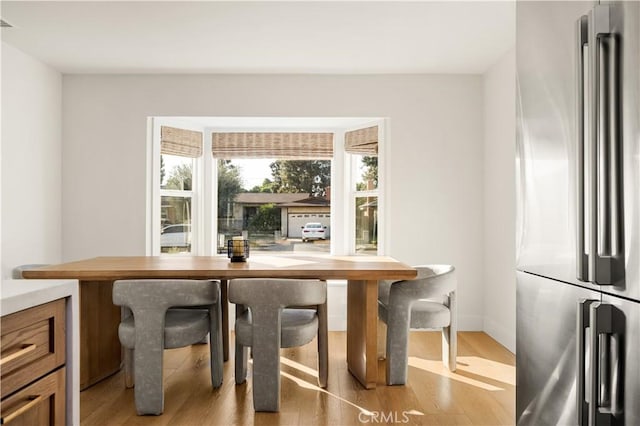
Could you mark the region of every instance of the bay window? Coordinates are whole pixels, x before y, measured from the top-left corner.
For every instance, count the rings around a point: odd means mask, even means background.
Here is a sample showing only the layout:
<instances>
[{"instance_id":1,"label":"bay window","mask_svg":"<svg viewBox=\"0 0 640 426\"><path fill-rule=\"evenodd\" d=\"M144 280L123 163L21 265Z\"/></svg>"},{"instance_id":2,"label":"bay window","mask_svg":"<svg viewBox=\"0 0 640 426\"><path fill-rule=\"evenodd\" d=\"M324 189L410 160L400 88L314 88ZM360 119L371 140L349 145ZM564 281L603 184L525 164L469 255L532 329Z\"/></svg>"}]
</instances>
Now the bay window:
<instances>
[{"instance_id":1,"label":"bay window","mask_svg":"<svg viewBox=\"0 0 640 426\"><path fill-rule=\"evenodd\" d=\"M205 118L199 126L197 117L191 117L188 126L176 126L176 121L169 118L154 118L150 151L150 182L154 183L150 200L148 252L155 255L210 255L224 253L227 238L242 235L250 240L252 252L260 251L329 252L336 254L383 254L383 218L378 209L381 199L378 166L383 120L377 120L374 125L350 130L333 126L325 130L245 131L208 124ZM307 223L317 230L305 238L302 234Z\"/></svg>"}]
</instances>

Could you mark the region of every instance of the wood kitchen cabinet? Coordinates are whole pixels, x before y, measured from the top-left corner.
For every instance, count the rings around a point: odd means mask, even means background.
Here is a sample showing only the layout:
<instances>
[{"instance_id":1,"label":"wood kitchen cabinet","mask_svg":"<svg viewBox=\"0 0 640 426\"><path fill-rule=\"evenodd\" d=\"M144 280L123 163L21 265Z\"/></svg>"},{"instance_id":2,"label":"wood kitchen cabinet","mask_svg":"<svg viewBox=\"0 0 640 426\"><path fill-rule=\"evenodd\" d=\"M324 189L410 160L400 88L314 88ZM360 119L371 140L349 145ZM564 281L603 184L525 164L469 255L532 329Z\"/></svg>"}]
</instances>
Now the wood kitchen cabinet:
<instances>
[{"instance_id":1,"label":"wood kitchen cabinet","mask_svg":"<svg viewBox=\"0 0 640 426\"><path fill-rule=\"evenodd\" d=\"M65 425L66 421L65 397L66 391L66 323L65 319L66 299L60 299L26 309L4 316L0 320L0 369L1 391L0 412L3 424L26 425Z\"/></svg>"}]
</instances>

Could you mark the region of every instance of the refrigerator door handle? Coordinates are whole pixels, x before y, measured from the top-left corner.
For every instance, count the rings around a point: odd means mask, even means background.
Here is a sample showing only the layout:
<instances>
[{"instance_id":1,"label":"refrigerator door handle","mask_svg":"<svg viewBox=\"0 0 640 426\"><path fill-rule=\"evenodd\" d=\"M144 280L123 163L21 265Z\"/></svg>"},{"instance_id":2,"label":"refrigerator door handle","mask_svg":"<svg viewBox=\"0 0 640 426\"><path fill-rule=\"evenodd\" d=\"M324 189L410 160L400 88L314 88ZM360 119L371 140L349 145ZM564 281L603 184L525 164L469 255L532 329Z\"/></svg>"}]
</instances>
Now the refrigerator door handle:
<instances>
[{"instance_id":1,"label":"refrigerator door handle","mask_svg":"<svg viewBox=\"0 0 640 426\"><path fill-rule=\"evenodd\" d=\"M588 268L588 260L585 248L585 134L585 78L587 62L585 56L588 43L588 16L584 15L576 23L576 124L576 166L577 204L576 209L577 213L576 230L576 254L577 278L582 281L589 281Z\"/></svg>"},{"instance_id":2,"label":"refrigerator door handle","mask_svg":"<svg viewBox=\"0 0 640 426\"><path fill-rule=\"evenodd\" d=\"M622 172L620 154L620 122L621 118L619 104L619 49L617 36L611 32L608 5L598 5L590 12L588 17L590 56L588 117L589 123L588 153L589 157L587 169L589 185L589 229L588 272L589 280L601 285L616 285L624 278L622 199Z\"/></svg>"},{"instance_id":3,"label":"refrigerator door handle","mask_svg":"<svg viewBox=\"0 0 640 426\"><path fill-rule=\"evenodd\" d=\"M588 333L590 324L590 306L597 300L587 299L582 299L578 302L577 311L577 352L577 408L578 426L587 426L589 415L589 399L585 391L587 384L586 380L587 374L586 370L587 366L587 343L590 343L590 339L586 339L585 335Z\"/></svg>"},{"instance_id":4,"label":"refrigerator door handle","mask_svg":"<svg viewBox=\"0 0 640 426\"><path fill-rule=\"evenodd\" d=\"M590 340L591 344L589 382L588 425L590 426L614 424L615 420L612 410L612 398L617 398L617 391L612 396L610 353L609 341L614 331L613 324L613 306L596 301L590 304L589 313Z\"/></svg>"},{"instance_id":5,"label":"refrigerator door handle","mask_svg":"<svg viewBox=\"0 0 640 426\"><path fill-rule=\"evenodd\" d=\"M610 385L610 410L613 415L617 416L623 413L623 400L624 392L623 390L624 382L622 359L624 359L624 355L622 355L622 337L624 333L615 332L611 335L610 346ZM614 327L616 327L615 320L614 321Z\"/></svg>"}]
</instances>

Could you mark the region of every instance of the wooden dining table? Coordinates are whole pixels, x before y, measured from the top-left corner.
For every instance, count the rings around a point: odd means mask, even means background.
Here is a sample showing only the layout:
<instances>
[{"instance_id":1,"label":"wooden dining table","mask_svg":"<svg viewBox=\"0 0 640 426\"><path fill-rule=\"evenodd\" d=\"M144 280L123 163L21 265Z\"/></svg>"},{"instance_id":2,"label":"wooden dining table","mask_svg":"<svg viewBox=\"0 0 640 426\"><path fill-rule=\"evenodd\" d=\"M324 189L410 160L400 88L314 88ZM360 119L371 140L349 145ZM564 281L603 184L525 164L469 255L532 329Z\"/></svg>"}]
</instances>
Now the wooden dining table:
<instances>
[{"instance_id":1,"label":"wooden dining table","mask_svg":"<svg viewBox=\"0 0 640 426\"><path fill-rule=\"evenodd\" d=\"M347 362L349 371L366 388L375 388L378 375L377 360L377 289L379 280L393 279L398 280L415 278L416 270L390 257L380 256L335 256L315 253L306 255L297 254L253 255L245 262L232 263L224 256L148 256L100 257L41 267L22 272L25 278L51 279L79 279L80 311L80 386L83 390L120 370L122 359L122 352L117 331L120 320L120 308L112 303L113 281L121 279L217 279L222 281L224 355L227 361L229 352L227 281L236 278L302 278L332 280L347 280Z\"/></svg>"}]
</instances>

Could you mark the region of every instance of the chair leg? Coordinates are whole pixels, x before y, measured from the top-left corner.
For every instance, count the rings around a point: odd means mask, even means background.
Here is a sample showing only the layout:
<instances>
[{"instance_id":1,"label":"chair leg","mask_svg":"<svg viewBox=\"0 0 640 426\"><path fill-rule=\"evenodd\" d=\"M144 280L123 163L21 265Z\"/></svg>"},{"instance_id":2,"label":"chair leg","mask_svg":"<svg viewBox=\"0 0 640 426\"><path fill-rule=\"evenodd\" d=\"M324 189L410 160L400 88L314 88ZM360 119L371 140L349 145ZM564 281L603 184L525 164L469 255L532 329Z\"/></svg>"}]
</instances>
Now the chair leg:
<instances>
[{"instance_id":1,"label":"chair leg","mask_svg":"<svg viewBox=\"0 0 640 426\"><path fill-rule=\"evenodd\" d=\"M223 381L223 346L221 324L222 322L220 304L218 303L209 309L210 321L209 346L210 350L210 366L212 386L216 388L220 387Z\"/></svg>"},{"instance_id":2,"label":"chair leg","mask_svg":"<svg viewBox=\"0 0 640 426\"><path fill-rule=\"evenodd\" d=\"M164 328L164 322L165 312L153 312L143 311L136 314L136 337L134 354L135 398L136 410L139 415L149 414L154 415L162 414L164 405L163 372Z\"/></svg>"},{"instance_id":3,"label":"chair leg","mask_svg":"<svg viewBox=\"0 0 640 426\"><path fill-rule=\"evenodd\" d=\"M280 371L281 315L281 309L252 309L253 337L253 399L255 411L278 412L280 404Z\"/></svg>"},{"instance_id":4,"label":"chair leg","mask_svg":"<svg viewBox=\"0 0 640 426\"><path fill-rule=\"evenodd\" d=\"M457 355L457 305L456 292L452 291L449 295L448 305L450 312L450 326L442 329L442 348L443 352L442 354L445 365L450 371L455 371L457 367L456 357Z\"/></svg>"},{"instance_id":5,"label":"chair leg","mask_svg":"<svg viewBox=\"0 0 640 426\"><path fill-rule=\"evenodd\" d=\"M235 380L236 384L241 384L246 381L247 373L247 365L249 354L249 347L244 346L239 343L236 335L235 344ZM236 318L240 317L246 309L242 304L236 304Z\"/></svg>"},{"instance_id":6,"label":"chair leg","mask_svg":"<svg viewBox=\"0 0 640 426\"><path fill-rule=\"evenodd\" d=\"M451 372L455 371L457 367L456 363L457 345L457 338L456 333L451 326L442 328L442 356L443 363Z\"/></svg>"},{"instance_id":7,"label":"chair leg","mask_svg":"<svg viewBox=\"0 0 640 426\"><path fill-rule=\"evenodd\" d=\"M321 388L326 388L328 380L328 331L327 304L318 305L318 317L319 321L318 332L318 384Z\"/></svg>"},{"instance_id":8,"label":"chair leg","mask_svg":"<svg viewBox=\"0 0 640 426\"><path fill-rule=\"evenodd\" d=\"M402 385L406 384L408 365L408 341L410 314L410 306L399 306L388 311L387 333L386 352L386 381L388 385Z\"/></svg>"},{"instance_id":9,"label":"chair leg","mask_svg":"<svg viewBox=\"0 0 640 426\"><path fill-rule=\"evenodd\" d=\"M134 349L125 347L123 353L123 365L125 380L125 388L133 388L135 384L134 375L135 368L134 361ZM129 317L133 315L132 311L127 306L121 306L121 321L125 321Z\"/></svg>"},{"instance_id":10,"label":"chair leg","mask_svg":"<svg viewBox=\"0 0 640 426\"><path fill-rule=\"evenodd\" d=\"M243 346L235 342L235 380L236 384L241 384L246 381L247 373L247 366L249 351L249 347Z\"/></svg>"},{"instance_id":11,"label":"chair leg","mask_svg":"<svg viewBox=\"0 0 640 426\"><path fill-rule=\"evenodd\" d=\"M125 386L127 388L133 388L135 384L134 375L135 368L134 361L134 350L129 348L124 348L123 367L124 368Z\"/></svg>"}]
</instances>

